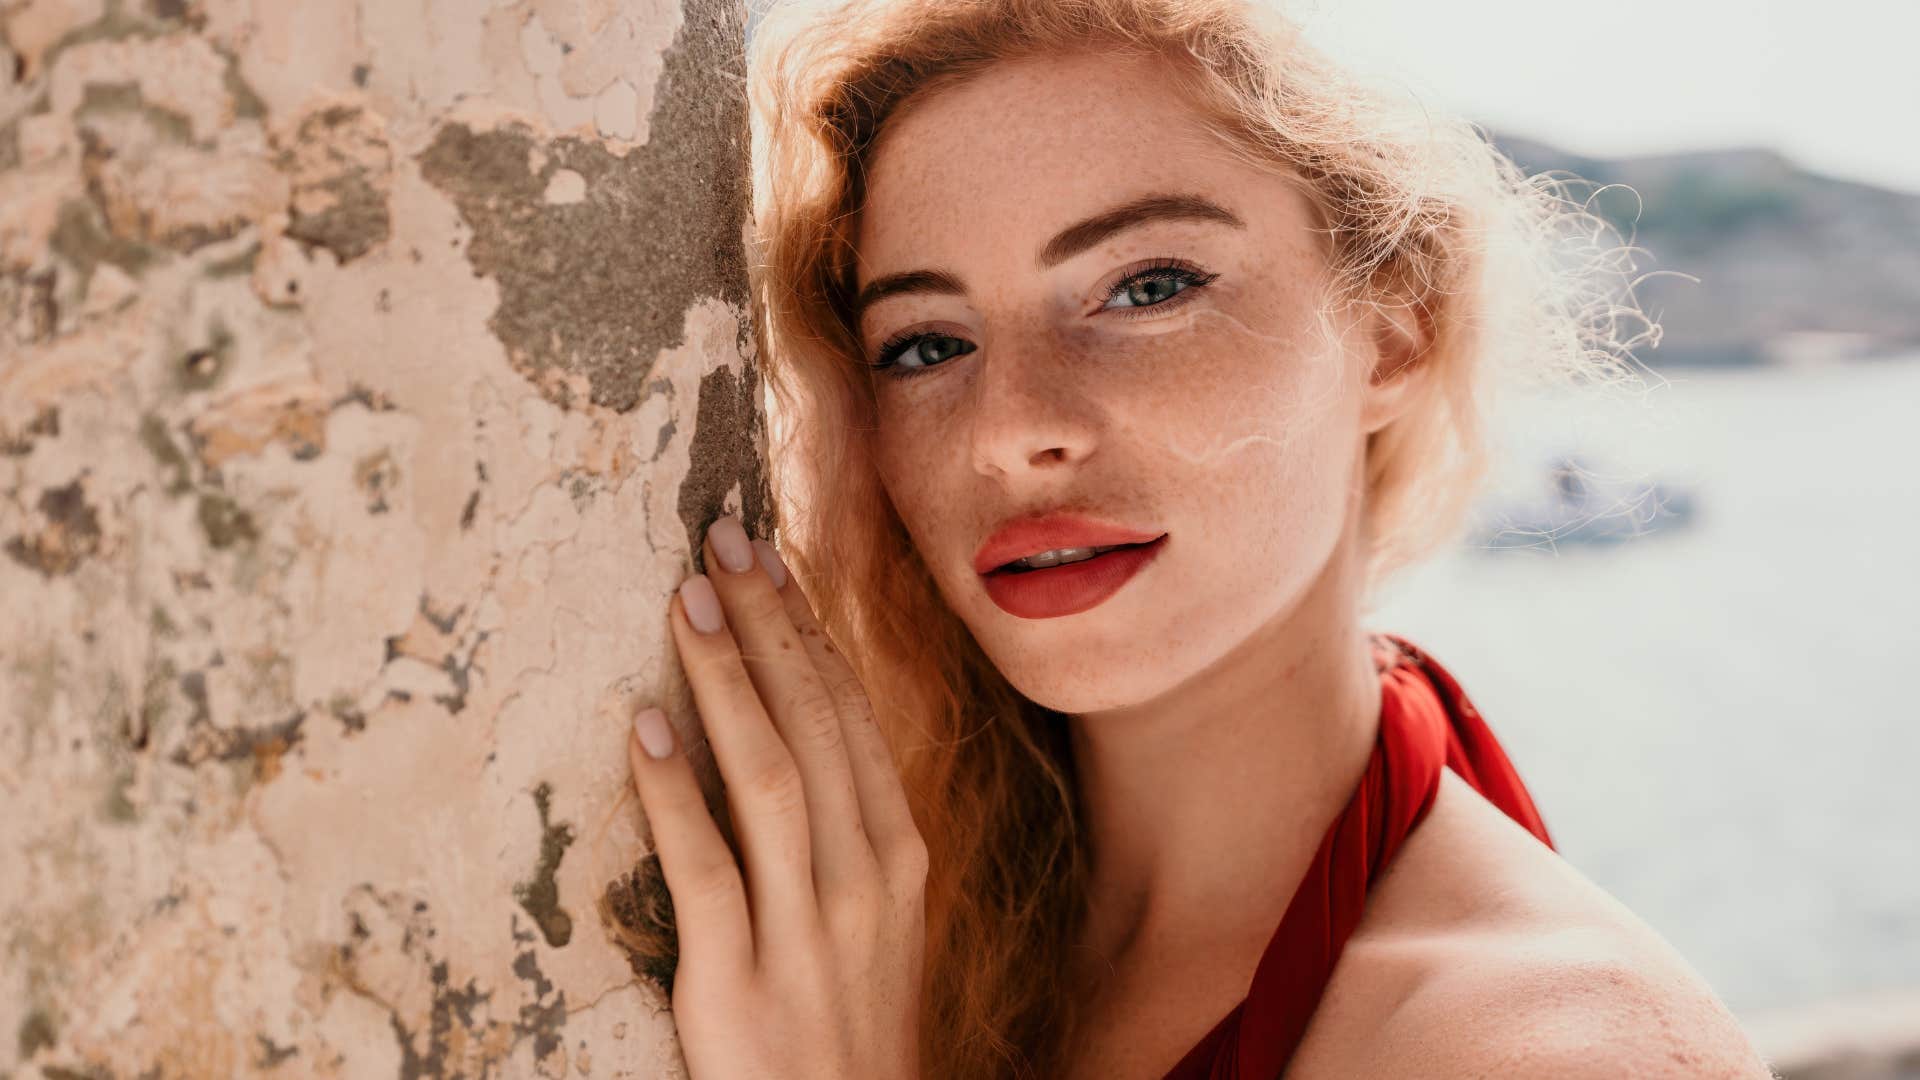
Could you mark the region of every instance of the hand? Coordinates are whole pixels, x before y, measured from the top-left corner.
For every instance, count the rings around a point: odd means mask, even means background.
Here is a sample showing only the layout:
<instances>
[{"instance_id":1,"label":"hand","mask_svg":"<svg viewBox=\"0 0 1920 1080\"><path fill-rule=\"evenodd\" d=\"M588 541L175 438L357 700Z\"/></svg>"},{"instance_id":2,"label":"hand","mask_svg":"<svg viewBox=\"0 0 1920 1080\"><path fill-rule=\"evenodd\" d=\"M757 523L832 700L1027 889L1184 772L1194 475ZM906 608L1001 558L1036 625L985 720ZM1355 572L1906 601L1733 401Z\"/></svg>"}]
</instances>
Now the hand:
<instances>
[{"instance_id":1,"label":"hand","mask_svg":"<svg viewBox=\"0 0 1920 1080\"><path fill-rule=\"evenodd\" d=\"M744 854L745 880L660 709L641 709L628 742L629 762L673 904L680 951L670 1001L691 1080L852 1077L909 1080L918 1076L918 1016L924 945L925 846L910 814L900 778L862 687L820 628L806 598L765 540L750 541L736 516L712 524L703 543L710 575L691 576L669 602L669 623L726 790L729 810Z\"/></svg>"}]
</instances>

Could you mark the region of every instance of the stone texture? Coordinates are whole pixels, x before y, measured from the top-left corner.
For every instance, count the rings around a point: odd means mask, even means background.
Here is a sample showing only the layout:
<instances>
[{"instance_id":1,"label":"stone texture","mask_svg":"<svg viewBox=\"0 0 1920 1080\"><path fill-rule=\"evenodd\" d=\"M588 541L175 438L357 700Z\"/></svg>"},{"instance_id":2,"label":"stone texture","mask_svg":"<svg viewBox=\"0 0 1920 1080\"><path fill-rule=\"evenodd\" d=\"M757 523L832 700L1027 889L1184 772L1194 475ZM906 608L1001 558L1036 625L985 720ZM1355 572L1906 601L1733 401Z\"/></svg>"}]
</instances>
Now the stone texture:
<instances>
[{"instance_id":1,"label":"stone texture","mask_svg":"<svg viewBox=\"0 0 1920 1080\"><path fill-rule=\"evenodd\" d=\"M669 911L624 762L626 715L643 698L692 714L666 623L667 597L693 566L701 529L729 509L762 534L768 522L763 418L747 320L743 249L746 174L741 11L722 0L314 0L0 0L0 632L0 1078L684 1076L666 1007L671 968L627 955L605 923Z\"/></svg>"}]
</instances>

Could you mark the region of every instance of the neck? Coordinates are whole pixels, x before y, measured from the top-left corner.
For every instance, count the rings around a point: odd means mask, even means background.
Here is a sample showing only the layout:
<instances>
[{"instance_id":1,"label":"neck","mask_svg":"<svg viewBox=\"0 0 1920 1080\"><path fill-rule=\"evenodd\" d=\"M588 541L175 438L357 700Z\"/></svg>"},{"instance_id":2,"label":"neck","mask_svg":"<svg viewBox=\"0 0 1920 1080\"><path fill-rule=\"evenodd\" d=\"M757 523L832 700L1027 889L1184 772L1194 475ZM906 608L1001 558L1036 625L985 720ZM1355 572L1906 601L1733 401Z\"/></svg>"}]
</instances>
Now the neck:
<instances>
[{"instance_id":1,"label":"neck","mask_svg":"<svg viewBox=\"0 0 1920 1080\"><path fill-rule=\"evenodd\" d=\"M1110 962L1137 940L1194 948L1215 939L1270 935L1327 827L1345 805L1367 764L1376 734L1381 691L1365 633L1359 625L1357 547L1348 534L1300 598L1215 663L1152 701L1068 718L1092 858L1086 943Z\"/></svg>"}]
</instances>

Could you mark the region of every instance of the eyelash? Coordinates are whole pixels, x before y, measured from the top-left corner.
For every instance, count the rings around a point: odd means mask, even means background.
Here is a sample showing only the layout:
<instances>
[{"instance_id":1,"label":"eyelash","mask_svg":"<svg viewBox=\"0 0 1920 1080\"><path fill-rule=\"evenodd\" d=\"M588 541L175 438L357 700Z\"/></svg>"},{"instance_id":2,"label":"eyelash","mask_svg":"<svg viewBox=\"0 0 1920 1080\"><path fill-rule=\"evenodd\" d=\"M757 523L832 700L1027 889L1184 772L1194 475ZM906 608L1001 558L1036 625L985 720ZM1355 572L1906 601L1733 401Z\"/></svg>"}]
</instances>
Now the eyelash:
<instances>
[{"instance_id":1,"label":"eyelash","mask_svg":"<svg viewBox=\"0 0 1920 1080\"><path fill-rule=\"evenodd\" d=\"M1182 261L1162 257L1116 282L1102 299L1104 305L1133 285L1158 278L1170 278L1185 281L1186 286L1166 299L1155 303L1113 310L1119 317L1129 319L1146 317L1185 303L1183 298L1217 279L1219 274L1205 272ZM897 367L898 357L922 340L955 336L935 333L907 331L890 338L879 347L877 359L867 365L875 370L885 370L891 378L911 378L936 370L946 362L911 369Z\"/></svg>"}]
</instances>

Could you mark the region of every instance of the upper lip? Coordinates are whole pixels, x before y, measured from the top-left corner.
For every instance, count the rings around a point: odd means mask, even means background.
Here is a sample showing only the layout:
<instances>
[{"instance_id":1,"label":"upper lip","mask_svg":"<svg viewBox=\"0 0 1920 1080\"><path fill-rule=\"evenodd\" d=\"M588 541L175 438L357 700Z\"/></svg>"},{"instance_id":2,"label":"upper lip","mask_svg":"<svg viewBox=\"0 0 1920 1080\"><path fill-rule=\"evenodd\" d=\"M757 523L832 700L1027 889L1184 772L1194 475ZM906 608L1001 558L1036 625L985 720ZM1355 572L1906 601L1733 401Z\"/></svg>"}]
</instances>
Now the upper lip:
<instances>
[{"instance_id":1,"label":"upper lip","mask_svg":"<svg viewBox=\"0 0 1920 1080\"><path fill-rule=\"evenodd\" d=\"M984 575L1018 559L1057 549L1135 544L1155 540L1164 534L1109 522L1076 513L1055 512L1019 517L1005 522L989 536L974 556L973 566L977 573Z\"/></svg>"}]
</instances>

